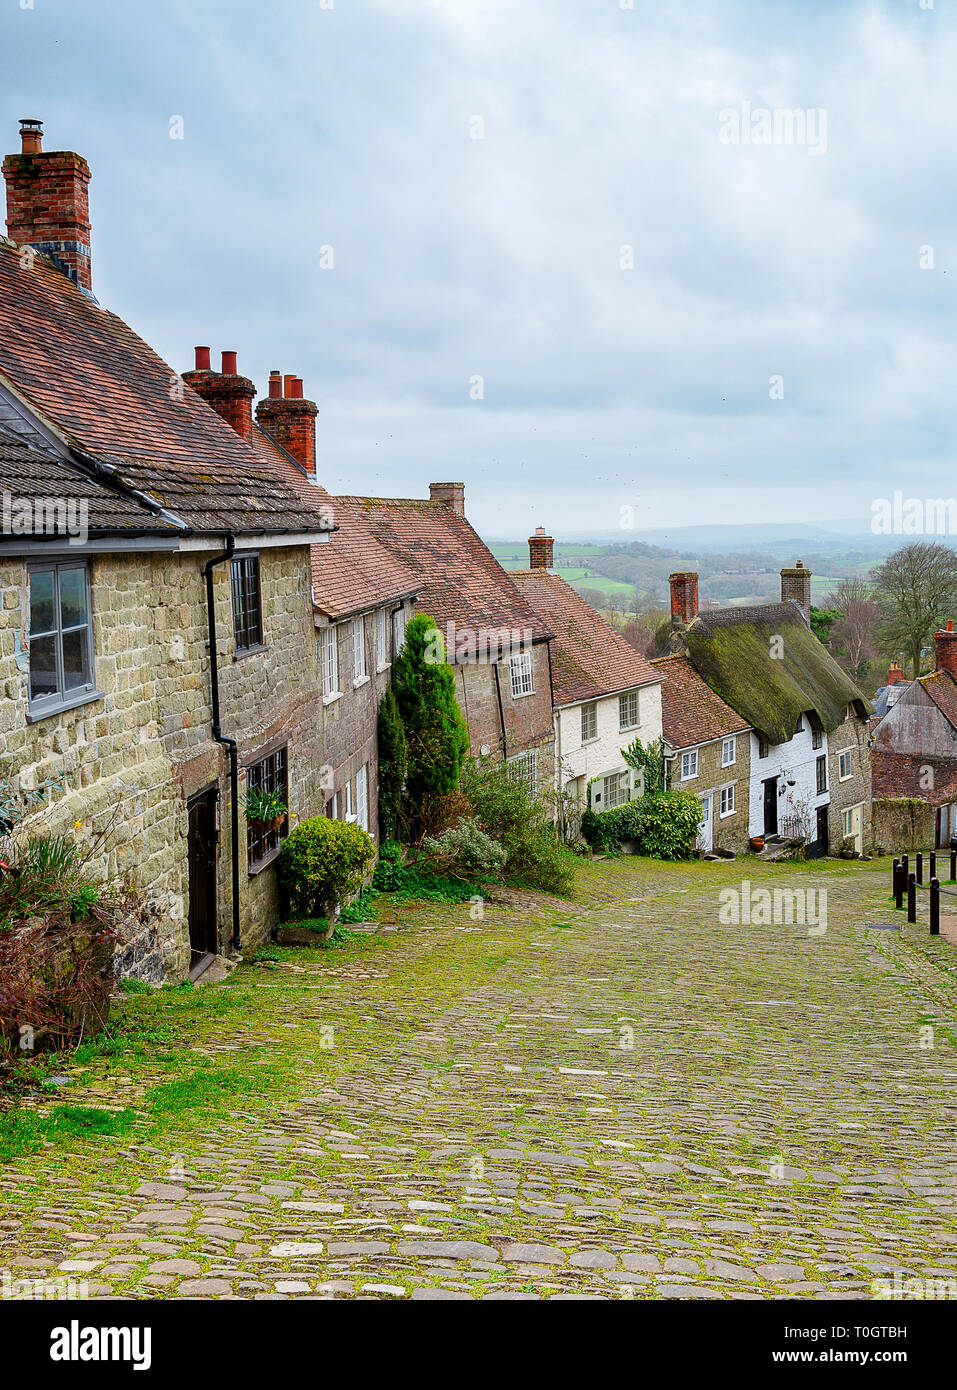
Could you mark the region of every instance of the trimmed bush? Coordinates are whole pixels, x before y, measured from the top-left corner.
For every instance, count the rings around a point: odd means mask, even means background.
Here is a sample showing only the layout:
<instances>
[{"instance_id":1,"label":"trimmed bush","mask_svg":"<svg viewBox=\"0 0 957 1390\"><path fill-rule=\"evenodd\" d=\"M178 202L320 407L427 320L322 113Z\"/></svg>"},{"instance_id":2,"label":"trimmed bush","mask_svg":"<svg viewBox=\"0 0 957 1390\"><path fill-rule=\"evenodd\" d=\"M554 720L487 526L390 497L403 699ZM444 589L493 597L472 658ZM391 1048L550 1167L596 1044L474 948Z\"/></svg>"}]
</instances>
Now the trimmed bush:
<instances>
[{"instance_id":1,"label":"trimmed bush","mask_svg":"<svg viewBox=\"0 0 957 1390\"><path fill-rule=\"evenodd\" d=\"M319 816L300 822L283 843L278 862L279 879L293 911L309 918L324 917L334 920L337 902L358 890L375 857L375 846L368 834L356 825Z\"/></svg>"},{"instance_id":2,"label":"trimmed bush","mask_svg":"<svg viewBox=\"0 0 957 1390\"><path fill-rule=\"evenodd\" d=\"M471 806L474 820L486 836L501 845L506 857L501 875L508 881L561 896L571 896L574 881L571 856L562 846L545 804L531 795L525 783L514 776L507 764L477 763L471 759L464 767L459 787Z\"/></svg>"},{"instance_id":3,"label":"trimmed bush","mask_svg":"<svg viewBox=\"0 0 957 1390\"><path fill-rule=\"evenodd\" d=\"M672 789L662 793L649 794L625 805L605 812L584 812L582 819L582 834L591 847L610 852L618 852L625 841L636 841L638 852L649 857L667 860L682 860L692 857L701 820L701 804L699 798L690 792Z\"/></svg>"},{"instance_id":4,"label":"trimmed bush","mask_svg":"<svg viewBox=\"0 0 957 1390\"><path fill-rule=\"evenodd\" d=\"M398 832L402 795L407 772L408 754L406 735L391 685L386 690L379 707L377 727L378 743L378 767L379 781L378 806L380 837L383 842L394 840Z\"/></svg>"},{"instance_id":5,"label":"trimmed bush","mask_svg":"<svg viewBox=\"0 0 957 1390\"><path fill-rule=\"evenodd\" d=\"M408 760L405 782L405 804L415 818L425 800L455 791L468 745L468 730L456 700L454 672L446 661L442 637L434 618L418 613L407 626L404 647L393 664L392 681L397 706L407 740Z\"/></svg>"}]
</instances>

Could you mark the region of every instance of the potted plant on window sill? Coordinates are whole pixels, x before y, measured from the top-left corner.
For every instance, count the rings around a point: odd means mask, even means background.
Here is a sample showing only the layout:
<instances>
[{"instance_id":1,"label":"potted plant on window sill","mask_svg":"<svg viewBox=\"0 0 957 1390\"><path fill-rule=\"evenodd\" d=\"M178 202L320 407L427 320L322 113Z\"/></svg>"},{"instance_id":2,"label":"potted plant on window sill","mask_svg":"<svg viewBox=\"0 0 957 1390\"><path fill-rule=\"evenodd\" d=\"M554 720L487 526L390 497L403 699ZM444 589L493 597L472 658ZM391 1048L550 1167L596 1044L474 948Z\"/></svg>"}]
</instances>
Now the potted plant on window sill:
<instances>
[{"instance_id":1,"label":"potted plant on window sill","mask_svg":"<svg viewBox=\"0 0 957 1390\"><path fill-rule=\"evenodd\" d=\"M244 812L249 823L261 832L271 833L280 827L287 811L285 802L280 792L254 787L247 792L243 804Z\"/></svg>"}]
</instances>

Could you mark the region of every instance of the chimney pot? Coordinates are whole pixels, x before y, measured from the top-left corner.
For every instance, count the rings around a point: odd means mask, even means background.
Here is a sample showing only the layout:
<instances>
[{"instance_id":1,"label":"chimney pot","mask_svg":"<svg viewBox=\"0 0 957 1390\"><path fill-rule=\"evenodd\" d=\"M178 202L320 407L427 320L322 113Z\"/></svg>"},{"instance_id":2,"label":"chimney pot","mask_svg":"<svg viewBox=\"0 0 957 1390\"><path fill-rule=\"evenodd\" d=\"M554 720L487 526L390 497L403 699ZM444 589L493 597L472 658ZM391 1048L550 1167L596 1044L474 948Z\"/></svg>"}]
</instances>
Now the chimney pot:
<instances>
[{"instance_id":1,"label":"chimney pot","mask_svg":"<svg viewBox=\"0 0 957 1390\"><path fill-rule=\"evenodd\" d=\"M674 572L669 577L672 623L687 626L691 624L698 615L698 572Z\"/></svg>"},{"instance_id":2,"label":"chimney pot","mask_svg":"<svg viewBox=\"0 0 957 1390\"><path fill-rule=\"evenodd\" d=\"M296 377L293 379L292 390L292 399L303 399L303 379Z\"/></svg>"},{"instance_id":3,"label":"chimney pot","mask_svg":"<svg viewBox=\"0 0 957 1390\"><path fill-rule=\"evenodd\" d=\"M450 506L457 515L465 517L465 484L460 482L445 482L443 483L430 483L430 500Z\"/></svg>"},{"instance_id":4,"label":"chimney pot","mask_svg":"<svg viewBox=\"0 0 957 1390\"><path fill-rule=\"evenodd\" d=\"M194 370L199 371L206 370L210 370L210 348L207 346L196 346L194 350L195 356L195 366Z\"/></svg>"},{"instance_id":5,"label":"chimney pot","mask_svg":"<svg viewBox=\"0 0 957 1390\"><path fill-rule=\"evenodd\" d=\"M282 380L281 375L278 369L273 369L270 373L268 388L268 396L272 399L282 398Z\"/></svg>"},{"instance_id":6,"label":"chimney pot","mask_svg":"<svg viewBox=\"0 0 957 1390\"><path fill-rule=\"evenodd\" d=\"M256 421L263 432L297 461L312 479L316 482L316 420L318 409L314 402L304 398L302 379L288 373L283 378L277 368L270 373L268 397L259 400L256 409Z\"/></svg>"},{"instance_id":7,"label":"chimney pot","mask_svg":"<svg viewBox=\"0 0 957 1390\"><path fill-rule=\"evenodd\" d=\"M222 375L238 375L237 360L237 352L233 350L222 350Z\"/></svg>"},{"instance_id":8,"label":"chimney pot","mask_svg":"<svg viewBox=\"0 0 957 1390\"><path fill-rule=\"evenodd\" d=\"M295 381L295 377L294 374L286 374L283 379L284 383L283 394L285 398L293 398L293 385Z\"/></svg>"},{"instance_id":9,"label":"chimney pot","mask_svg":"<svg viewBox=\"0 0 957 1390\"><path fill-rule=\"evenodd\" d=\"M42 139L43 127L41 121L31 118L21 118L19 125L19 131L21 139L21 153L29 155L42 153Z\"/></svg>"}]
</instances>

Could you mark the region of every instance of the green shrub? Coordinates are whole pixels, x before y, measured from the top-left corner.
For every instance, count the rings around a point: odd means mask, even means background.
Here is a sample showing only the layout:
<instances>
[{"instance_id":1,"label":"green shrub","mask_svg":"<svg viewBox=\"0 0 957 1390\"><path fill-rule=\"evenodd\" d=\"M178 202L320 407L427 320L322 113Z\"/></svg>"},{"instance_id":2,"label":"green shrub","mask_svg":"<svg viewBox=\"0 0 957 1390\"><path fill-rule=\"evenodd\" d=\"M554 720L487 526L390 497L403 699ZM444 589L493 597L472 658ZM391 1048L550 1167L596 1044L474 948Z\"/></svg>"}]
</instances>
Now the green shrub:
<instances>
[{"instance_id":1,"label":"green shrub","mask_svg":"<svg viewBox=\"0 0 957 1390\"><path fill-rule=\"evenodd\" d=\"M692 856L702 815L700 799L689 791L673 790L649 794L625 805L605 812L586 811L582 817L582 834L591 847L608 852L618 852L624 841L635 841L640 854L664 860L684 860Z\"/></svg>"},{"instance_id":2,"label":"green shrub","mask_svg":"<svg viewBox=\"0 0 957 1390\"><path fill-rule=\"evenodd\" d=\"M356 825L319 816L300 822L283 843L278 863L279 879L293 910L312 917L334 917L338 901L357 891L375 856L375 847L369 835Z\"/></svg>"},{"instance_id":3,"label":"green shrub","mask_svg":"<svg viewBox=\"0 0 957 1390\"><path fill-rule=\"evenodd\" d=\"M393 690L390 685L386 690L379 708L377 724L379 789L378 802L380 837L382 841L393 841L398 833L401 803L408 765L408 751L406 735Z\"/></svg>"},{"instance_id":4,"label":"green shrub","mask_svg":"<svg viewBox=\"0 0 957 1390\"><path fill-rule=\"evenodd\" d=\"M407 741L408 760L405 783L406 796L404 803L414 821L418 824L418 810L426 800L452 791L456 788L468 745L468 730L457 702L453 669L446 661L441 634L433 618L418 613L407 626L403 650L394 660L392 680L396 703Z\"/></svg>"},{"instance_id":5,"label":"green shrub","mask_svg":"<svg viewBox=\"0 0 957 1390\"><path fill-rule=\"evenodd\" d=\"M570 896L574 882L571 857L561 844L545 803L532 796L526 784L514 776L507 764L478 763L471 759L464 767L459 788L470 804L475 822L484 834L500 845L505 855L502 876L507 880L561 896Z\"/></svg>"},{"instance_id":6,"label":"green shrub","mask_svg":"<svg viewBox=\"0 0 957 1390\"><path fill-rule=\"evenodd\" d=\"M403 848L394 842L381 847L373 882L373 891L392 893L401 898L412 898L436 902L455 903L467 900L480 892L482 885L439 876L430 863L414 860L406 862Z\"/></svg>"},{"instance_id":7,"label":"green shrub","mask_svg":"<svg viewBox=\"0 0 957 1390\"><path fill-rule=\"evenodd\" d=\"M474 818L468 818L435 837L427 837L422 843L422 854L436 869L440 875L471 882L499 875L505 866L506 854L502 846L483 831Z\"/></svg>"}]
</instances>

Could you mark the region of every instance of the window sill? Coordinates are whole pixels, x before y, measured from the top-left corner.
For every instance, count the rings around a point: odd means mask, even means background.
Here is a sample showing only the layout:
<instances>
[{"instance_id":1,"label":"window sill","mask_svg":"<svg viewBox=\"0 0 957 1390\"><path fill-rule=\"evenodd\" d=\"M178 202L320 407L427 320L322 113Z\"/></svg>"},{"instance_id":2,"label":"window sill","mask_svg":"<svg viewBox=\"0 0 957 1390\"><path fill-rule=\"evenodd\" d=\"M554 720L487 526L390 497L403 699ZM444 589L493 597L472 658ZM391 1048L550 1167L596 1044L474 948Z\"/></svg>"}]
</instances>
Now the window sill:
<instances>
[{"instance_id":1,"label":"window sill","mask_svg":"<svg viewBox=\"0 0 957 1390\"><path fill-rule=\"evenodd\" d=\"M376 674L381 674L391 668L391 662L386 661L376 665Z\"/></svg>"},{"instance_id":2,"label":"window sill","mask_svg":"<svg viewBox=\"0 0 957 1390\"><path fill-rule=\"evenodd\" d=\"M731 817L735 814L735 810L733 809L729 811L719 812L719 819L723 820Z\"/></svg>"},{"instance_id":3,"label":"window sill","mask_svg":"<svg viewBox=\"0 0 957 1390\"><path fill-rule=\"evenodd\" d=\"M257 876L277 859L280 853L282 846L282 841L278 846L269 852L260 860L256 861L256 863L248 866L248 876L253 877Z\"/></svg>"},{"instance_id":4,"label":"window sill","mask_svg":"<svg viewBox=\"0 0 957 1390\"><path fill-rule=\"evenodd\" d=\"M632 732L640 728L640 724L635 724L633 725L619 726L619 732L622 733Z\"/></svg>"},{"instance_id":5,"label":"window sill","mask_svg":"<svg viewBox=\"0 0 957 1390\"><path fill-rule=\"evenodd\" d=\"M270 648L268 644L257 644L247 648L237 649L234 653L233 658L234 662L240 662L268 651Z\"/></svg>"},{"instance_id":6,"label":"window sill","mask_svg":"<svg viewBox=\"0 0 957 1390\"><path fill-rule=\"evenodd\" d=\"M353 679L353 689L357 690L369 683L371 677L367 674Z\"/></svg>"},{"instance_id":7,"label":"window sill","mask_svg":"<svg viewBox=\"0 0 957 1390\"><path fill-rule=\"evenodd\" d=\"M84 692L77 696L65 699L45 708L28 708L25 718L27 723L33 724L82 706L105 698L105 692L98 690Z\"/></svg>"},{"instance_id":8,"label":"window sill","mask_svg":"<svg viewBox=\"0 0 957 1390\"><path fill-rule=\"evenodd\" d=\"M323 705L328 707L342 698L342 691L337 691L323 696Z\"/></svg>"},{"instance_id":9,"label":"window sill","mask_svg":"<svg viewBox=\"0 0 957 1390\"><path fill-rule=\"evenodd\" d=\"M355 824L357 821L357 816L354 814L347 814L343 819L344 823L351 824Z\"/></svg>"}]
</instances>

